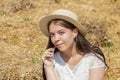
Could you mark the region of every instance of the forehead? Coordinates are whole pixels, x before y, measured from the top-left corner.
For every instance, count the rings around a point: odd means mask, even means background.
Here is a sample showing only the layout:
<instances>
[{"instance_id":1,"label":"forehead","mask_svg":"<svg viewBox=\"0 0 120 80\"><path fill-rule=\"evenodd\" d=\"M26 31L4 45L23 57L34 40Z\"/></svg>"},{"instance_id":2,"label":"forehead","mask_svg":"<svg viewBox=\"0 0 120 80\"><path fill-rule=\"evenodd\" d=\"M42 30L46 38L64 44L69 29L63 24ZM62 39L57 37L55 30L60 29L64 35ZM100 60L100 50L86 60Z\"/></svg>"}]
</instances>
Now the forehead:
<instances>
[{"instance_id":1,"label":"forehead","mask_svg":"<svg viewBox=\"0 0 120 80\"><path fill-rule=\"evenodd\" d=\"M69 29L64 26L59 24L53 23L52 22L49 26L49 31L52 31L64 29Z\"/></svg>"}]
</instances>

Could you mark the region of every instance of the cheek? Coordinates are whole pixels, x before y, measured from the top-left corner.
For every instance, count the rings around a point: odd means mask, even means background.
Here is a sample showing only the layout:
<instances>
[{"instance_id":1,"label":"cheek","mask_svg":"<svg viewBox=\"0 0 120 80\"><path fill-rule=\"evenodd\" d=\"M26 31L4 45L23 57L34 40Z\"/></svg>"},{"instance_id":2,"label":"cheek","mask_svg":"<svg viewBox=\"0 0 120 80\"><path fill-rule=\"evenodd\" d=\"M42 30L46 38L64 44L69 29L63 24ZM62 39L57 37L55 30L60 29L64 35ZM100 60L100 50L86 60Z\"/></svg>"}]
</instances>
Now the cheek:
<instances>
[{"instance_id":1,"label":"cheek","mask_svg":"<svg viewBox=\"0 0 120 80\"><path fill-rule=\"evenodd\" d=\"M51 37L51 41L53 45L55 42Z\"/></svg>"},{"instance_id":2,"label":"cheek","mask_svg":"<svg viewBox=\"0 0 120 80\"><path fill-rule=\"evenodd\" d=\"M67 42L67 43L72 42L74 41L74 37L71 35L65 35L63 40Z\"/></svg>"},{"instance_id":3,"label":"cheek","mask_svg":"<svg viewBox=\"0 0 120 80\"><path fill-rule=\"evenodd\" d=\"M65 37L65 39L73 39L74 38L72 34L67 34L63 37Z\"/></svg>"}]
</instances>

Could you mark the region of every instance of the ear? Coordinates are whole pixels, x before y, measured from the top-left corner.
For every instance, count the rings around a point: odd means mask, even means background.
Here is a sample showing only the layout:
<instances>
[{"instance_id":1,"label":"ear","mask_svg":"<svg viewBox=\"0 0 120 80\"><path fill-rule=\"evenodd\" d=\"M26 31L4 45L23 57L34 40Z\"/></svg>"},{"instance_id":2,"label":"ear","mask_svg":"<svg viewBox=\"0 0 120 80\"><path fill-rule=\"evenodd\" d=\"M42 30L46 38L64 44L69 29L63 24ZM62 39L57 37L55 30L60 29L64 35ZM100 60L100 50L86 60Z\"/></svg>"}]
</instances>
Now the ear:
<instances>
[{"instance_id":1,"label":"ear","mask_svg":"<svg viewBox=\"0 0 120 80\"><path fill-rule=\"evenodd\" d=\"M73 30L73 34L74 38L78 35L78 29L76 28Z\"/></svg>"}]
</instances>

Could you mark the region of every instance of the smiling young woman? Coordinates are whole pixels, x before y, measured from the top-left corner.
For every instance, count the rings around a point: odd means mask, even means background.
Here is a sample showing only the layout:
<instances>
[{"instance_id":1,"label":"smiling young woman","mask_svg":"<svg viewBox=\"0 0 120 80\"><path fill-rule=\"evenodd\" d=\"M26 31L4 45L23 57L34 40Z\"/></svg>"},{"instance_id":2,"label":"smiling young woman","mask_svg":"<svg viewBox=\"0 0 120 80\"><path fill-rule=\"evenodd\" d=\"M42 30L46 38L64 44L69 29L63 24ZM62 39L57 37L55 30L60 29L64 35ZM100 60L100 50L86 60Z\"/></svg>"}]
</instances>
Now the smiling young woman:
<instances>
[{"instance_id":1,"label":"smiling young woman","mask_svg":"<svg viewBox=\"0 0 120 80\"><path fill-rule=\"evenodd\" d=\"M85 38L85 36L86 32L84 27L79 23L77 19L77 15L71 11L62 9L60 9L55 11L51 14L42 18L40 21L40 26L41 30L49 39L47 47L42 57L43 63L43 79L46 80L103 80L104 76L104 72L106 64L104 55L101 50L97 47L90 44Z\"/></svg>"}]
</instances>

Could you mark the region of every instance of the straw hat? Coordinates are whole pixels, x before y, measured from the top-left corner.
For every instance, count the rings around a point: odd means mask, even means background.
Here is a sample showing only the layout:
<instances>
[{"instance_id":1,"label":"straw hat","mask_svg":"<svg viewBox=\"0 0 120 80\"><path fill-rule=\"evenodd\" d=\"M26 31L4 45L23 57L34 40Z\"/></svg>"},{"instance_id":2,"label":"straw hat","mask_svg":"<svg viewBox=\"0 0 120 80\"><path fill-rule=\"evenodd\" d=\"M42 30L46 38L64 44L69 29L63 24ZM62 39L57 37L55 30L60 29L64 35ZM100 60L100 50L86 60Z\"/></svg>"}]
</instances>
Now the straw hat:
<instances>
[{"instance_id":1,"label":"straw hat","mask_svg":"<svg viewBox=\"0 0 120 80\"><path fill-rule=\"evenodd\" d=\"M49 34L47 27L48 28L47 26L50 20L51 21L53 19L62 19L71 23L77 27L83 36L84 36L86 35L86 31L84 27L80 24L78 20L78 16L74 13L71 11L63 9L59 9L55 11L49 15L46 16L41 18L39 24L41 30L48 38Z\"/></svg>"}]
</instances>

